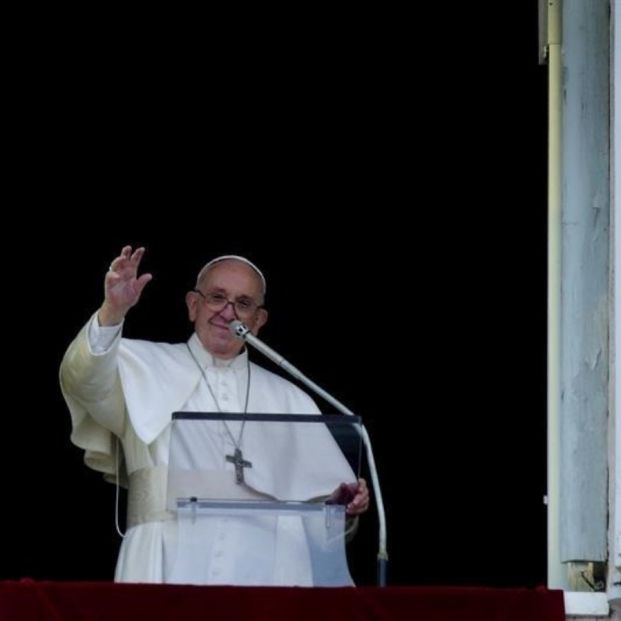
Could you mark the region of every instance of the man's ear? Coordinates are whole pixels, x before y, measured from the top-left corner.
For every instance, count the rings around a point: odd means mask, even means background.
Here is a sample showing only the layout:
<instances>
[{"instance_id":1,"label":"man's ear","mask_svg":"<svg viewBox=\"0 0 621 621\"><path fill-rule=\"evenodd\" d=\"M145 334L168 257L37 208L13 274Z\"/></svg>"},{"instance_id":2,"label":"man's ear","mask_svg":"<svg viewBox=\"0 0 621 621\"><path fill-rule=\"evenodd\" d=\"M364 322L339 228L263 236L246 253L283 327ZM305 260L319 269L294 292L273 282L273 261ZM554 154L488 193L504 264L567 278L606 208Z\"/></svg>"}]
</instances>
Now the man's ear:
<instances>
[{"instance_id":1,"label":"man's ear","mask_svg":"<svg viewBox=\"0 0 621 621\"><path fill-rule=\"evenodd\" d=\"M192 291L188 291L190 292L186 293L185 299L188 310L188 316L190 321L194 322L196 319L198 311L198 305L199 301L198 298L198 294Z\"/></svg>"},{"instance_id":2,"label":"man's ear","mask_svg":"<svg viewBox=\"0 0 621 621\"><path fill-rule=\"evenodd\" d=\"M253 327L251 331L253 334L257 335L260 329L267 323L269 314L265 308L259 308L258 311L258 315Z\"/></svg>"}]
</instances>

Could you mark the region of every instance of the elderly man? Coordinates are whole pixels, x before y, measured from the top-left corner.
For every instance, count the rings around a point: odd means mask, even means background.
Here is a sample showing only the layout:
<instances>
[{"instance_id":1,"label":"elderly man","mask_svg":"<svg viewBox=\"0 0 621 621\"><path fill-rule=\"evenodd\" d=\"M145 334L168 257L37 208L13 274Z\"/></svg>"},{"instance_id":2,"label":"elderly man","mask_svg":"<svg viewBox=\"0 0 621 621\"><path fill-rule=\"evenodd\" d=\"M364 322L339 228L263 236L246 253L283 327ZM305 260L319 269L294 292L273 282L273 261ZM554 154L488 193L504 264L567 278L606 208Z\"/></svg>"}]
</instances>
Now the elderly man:
<instances>
[{"instance_id":1,"label":"elderly man","mask_svg":"<svg viewBox=\"0 0 621 621\"><path fill-rule=\"evenodd\" d=\"M186 294L186 305L195 331L186 343L170 344L124 339L121 335L124 317L139 300L152 275L138 273L145 249L126 246L111 264L105 279L105 300L67 350L60 369L61 387L72 417L72 442L85 451L85 463L111 480L128 479L128 529L121 546L114 579L131 583L177 581L201 584L232 584L313 585L304 530L285 520L277 529L252 530L226 519L212 520L201 545L191 551L180 546L176 514L166 509L166 495L172 411L316 414L320 412L308 395L288 381L250 362L242 340L234 337L229 328L230 322L238 318L256 335L269 317L264 305L266 283L262 272L246 258L228 255L211 260L199 273L195 289ZM222 478L242 498L279 498L273 484L260 477L262 462L268 462L271 446L256 446L252 456L244 452L252 442L250 424L222 420L217 442L208 448ZM368 509L369 495L364 479L357 480L336 445L323 453L310 473L294 473L309 480L307 487L310 501L320 488L328 494L335 488L348 516L356 516ZM195 569L174 575L182 554L198 555L200 562L184 564ZM278 536L288 545L276 545Z\"/></svg>"}]
</instances>

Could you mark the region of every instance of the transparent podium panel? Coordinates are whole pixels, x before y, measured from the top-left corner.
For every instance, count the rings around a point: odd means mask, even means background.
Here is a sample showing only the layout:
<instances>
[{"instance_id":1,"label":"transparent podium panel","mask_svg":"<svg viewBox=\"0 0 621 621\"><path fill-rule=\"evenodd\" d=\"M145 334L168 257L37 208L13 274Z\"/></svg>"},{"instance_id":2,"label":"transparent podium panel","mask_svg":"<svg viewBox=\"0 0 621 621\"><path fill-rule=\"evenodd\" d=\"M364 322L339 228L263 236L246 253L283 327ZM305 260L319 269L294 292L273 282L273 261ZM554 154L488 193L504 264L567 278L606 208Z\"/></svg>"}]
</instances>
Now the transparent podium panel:
<instances>
[{"instance_id":1,"label":"transparent podium panel","mask_svg":"<svg viewBox=\"0 0 621 621\"><path fill-rule=\"evenodd\" d=\"M355 485L359 475L361 456L360 420L356 417L331 415L232 414L183 412L173 414L171 434L167 496L167 508L176 514L176 543L166 554L165 581L173 583L202 584L329 586L353 586L347 565L345 550L346 519L345 508L351 493L346 484Z\"/></svg>"}]
</instances>

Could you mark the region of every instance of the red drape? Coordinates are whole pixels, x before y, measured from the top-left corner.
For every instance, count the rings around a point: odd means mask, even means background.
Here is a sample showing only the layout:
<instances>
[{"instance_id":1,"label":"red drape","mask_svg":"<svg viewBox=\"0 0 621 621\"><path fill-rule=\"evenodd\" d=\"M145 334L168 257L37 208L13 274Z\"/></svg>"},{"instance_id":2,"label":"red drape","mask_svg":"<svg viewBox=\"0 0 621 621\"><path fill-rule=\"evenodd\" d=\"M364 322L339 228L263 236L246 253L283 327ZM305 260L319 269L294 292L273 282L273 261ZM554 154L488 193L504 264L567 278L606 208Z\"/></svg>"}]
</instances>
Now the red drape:
<instances>
[{"instance_id":1,"label":"red drape","mask_svg":"<svg viewBox=\"0 0 621 621\"><path fill-rule=\"evenodd\" d=\"M209 587L72 582L39 582L24 580L19 582L0 582L0 619L20 621L119 621L145 619L152 621L198 619L236 621L246 619L253 621L267 620L310 621L353 621L406 619L412 621L565 621L562 591L549 590L434 587L283 588L263 587Z\"/></svg>"}]
</instances>

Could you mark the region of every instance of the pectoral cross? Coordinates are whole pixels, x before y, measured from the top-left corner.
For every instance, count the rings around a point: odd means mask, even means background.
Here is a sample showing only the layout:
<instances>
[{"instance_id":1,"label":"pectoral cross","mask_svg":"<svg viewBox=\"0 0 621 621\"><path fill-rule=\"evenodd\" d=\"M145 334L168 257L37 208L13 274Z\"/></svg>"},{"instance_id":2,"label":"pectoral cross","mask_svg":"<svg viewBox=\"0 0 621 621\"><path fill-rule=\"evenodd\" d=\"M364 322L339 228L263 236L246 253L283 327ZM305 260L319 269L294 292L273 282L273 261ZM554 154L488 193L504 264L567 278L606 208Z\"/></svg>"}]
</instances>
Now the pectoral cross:
<instances>
[{"instance_id":1,"label":"pectoral cross","mask_svg":"<svg viewBox=\"0 0 621 621\"><path fill-rule=\"evenodd\" d=\"M243 459L243 455L241 449L235 448L233 455L226 455L225 457L227 462L233 463L235 467L236 481L237 484L241 484L244 483L244 475L243 468L252 467L252 463L249 461Z\"/></svg>"}]
</instances>

